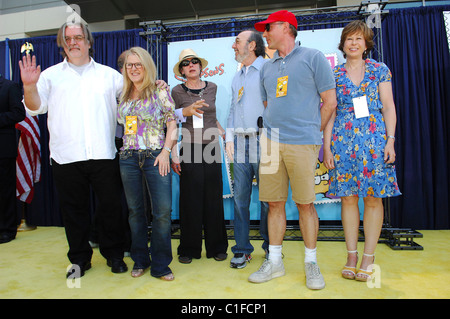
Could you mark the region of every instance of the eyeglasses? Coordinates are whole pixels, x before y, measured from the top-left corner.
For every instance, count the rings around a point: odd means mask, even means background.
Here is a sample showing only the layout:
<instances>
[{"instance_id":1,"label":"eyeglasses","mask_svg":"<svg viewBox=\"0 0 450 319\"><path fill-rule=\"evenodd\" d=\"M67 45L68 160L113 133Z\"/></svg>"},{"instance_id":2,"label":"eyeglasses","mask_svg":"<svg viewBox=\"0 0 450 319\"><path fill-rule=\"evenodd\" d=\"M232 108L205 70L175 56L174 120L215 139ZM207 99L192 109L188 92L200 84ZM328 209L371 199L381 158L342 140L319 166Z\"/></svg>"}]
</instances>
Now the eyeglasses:
<instances>
[{"instance_id":1,"label":"eyeglasses","mask_svg":"<svg viewBox=\"0 0 450 319\"><path fill-rule=\"evenodd\" d=\"M271 24L269 23L265 25L265 31L269 32L271 28ZM271 23L274 24L281 24L285 22L273 22L275 23Z\"/></svg>"},{"instance_id":2,"label":"eyeglasses","mask_svg":"<svg viewBox=\"0 0 450 319\"><path fill-rule=\"evenodd\" d=\"M184 60L179 64L183 67L189 66L190 64L191 63L195 65L196 64L200 63L200 60L197 58L193 58L190 60Z\"/></svg>"},{"instance_id":3,"label":"eyeglasses","mask_svg":"<svg viewBox=\"0 0 450 319\"><path fill-rule=\"evenodd\" d=\"M142 64L140 63L126 63L125 66L127 69L132 69L133 67L133 65L136 69L140 69L142 68Z\"/></svg>"},{"instance_id":4,"label":"eyeglasses","mask_svg":"<svg viewBox=\"0 0 450 319\"><path fill-rule=\"evenodd\" d=\"M65 37L65 42L70 44L71 40L75 40L75 42L81 42L85 37L82 35L77 35L72 37L68 36Z\"/></svg>"}]
</instances>

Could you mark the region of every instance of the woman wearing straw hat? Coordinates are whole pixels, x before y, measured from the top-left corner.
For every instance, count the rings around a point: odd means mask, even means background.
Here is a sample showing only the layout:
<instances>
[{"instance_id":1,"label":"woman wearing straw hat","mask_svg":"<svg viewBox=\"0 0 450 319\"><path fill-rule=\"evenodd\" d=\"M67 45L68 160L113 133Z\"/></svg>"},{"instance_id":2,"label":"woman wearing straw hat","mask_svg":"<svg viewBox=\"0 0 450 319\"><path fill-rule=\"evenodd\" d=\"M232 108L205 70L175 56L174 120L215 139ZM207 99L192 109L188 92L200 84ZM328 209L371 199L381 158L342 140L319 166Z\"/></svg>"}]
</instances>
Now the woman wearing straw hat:
<instances>
[{"instance_id":1,"label":"woman wearing straw hat","mask_svg":"<svg viewBox=\"0 0 450 319\"><path fill-rule=\"evenodd\" d=\"M219 138L225 134L216 117L216 107L215 103L217 88L216 84L201 80L201 72L208 64L207 60L201 58L191 49L186 49L181 51L179 58L173 69L175 74L186 79L185 83L180 84L173 88L172 93L176 109L181 108L186 118L182 125L182 138L179 159L176 154L172 154L172 167L175 172L180 175L180 198L179 202L180 222L180 244L178 248L179 262L184 263L191 263L192 258L201 258L202 242L202 230L204 231L206 254L207 258L213 258L218 261L226 260L228 244L224 218L221 161Z\"/></svg>"}]
</instances>

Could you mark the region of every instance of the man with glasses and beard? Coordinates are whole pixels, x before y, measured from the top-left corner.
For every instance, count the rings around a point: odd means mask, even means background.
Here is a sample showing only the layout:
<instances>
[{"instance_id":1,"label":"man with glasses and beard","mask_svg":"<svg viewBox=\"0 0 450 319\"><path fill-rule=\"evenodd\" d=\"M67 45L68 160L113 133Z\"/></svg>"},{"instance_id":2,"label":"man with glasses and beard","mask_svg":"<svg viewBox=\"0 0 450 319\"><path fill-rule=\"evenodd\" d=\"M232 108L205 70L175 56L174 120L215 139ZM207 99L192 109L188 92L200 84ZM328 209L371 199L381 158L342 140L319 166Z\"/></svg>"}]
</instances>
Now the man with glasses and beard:
<instances>
[{"instance_id":1,"label":"man with glasses and beard","mask_svg":"<svg viewBox=\"0 0 450 319\"><path fill-rule=\"evenodd\" d=\"M262 116L264 109L259 83L260 79L260 69L268 60L264 59L265 53L264 40L259 32L247 30L238 34L232 46L235 52L235 60L243 65L234 77L232 83L232 96L230 112L227 123L226 142L226 151L229 158L233 163L234 191L234 234L236 245L231 248L234 255L230 263L230 268L244 268L251 259L251 254L254 249L249 239L250 213L250 206L253 182L254 176L259 186L259 136L258 119ZM268 248L267 219L268 207L266 202L260 202L260 234L263 238L263 249L267 254Z\"/></svg>"}]
</instances>

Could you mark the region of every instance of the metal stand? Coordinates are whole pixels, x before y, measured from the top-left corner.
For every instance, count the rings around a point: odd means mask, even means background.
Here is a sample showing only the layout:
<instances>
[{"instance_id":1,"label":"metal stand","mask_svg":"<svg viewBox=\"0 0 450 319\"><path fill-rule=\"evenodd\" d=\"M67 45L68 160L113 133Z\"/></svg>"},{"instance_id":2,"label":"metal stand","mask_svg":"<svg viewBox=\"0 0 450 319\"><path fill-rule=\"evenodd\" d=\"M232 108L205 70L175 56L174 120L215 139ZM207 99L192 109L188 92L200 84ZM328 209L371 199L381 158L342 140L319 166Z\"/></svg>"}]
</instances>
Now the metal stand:
<instances>
[{"instance_id":1,"label":"metal stand","mask_svg":"<svg viewBox=\"0 0 450 319\"><path fill-rule=\"evenodd\" d=\"M18 226L17 231L20 232L31 231L36 229L37 228L36 226L32 226L27 224L25 216L26 205L24 202L22 205L22 217L21 224Z\"/></svg>"}]
</instances>

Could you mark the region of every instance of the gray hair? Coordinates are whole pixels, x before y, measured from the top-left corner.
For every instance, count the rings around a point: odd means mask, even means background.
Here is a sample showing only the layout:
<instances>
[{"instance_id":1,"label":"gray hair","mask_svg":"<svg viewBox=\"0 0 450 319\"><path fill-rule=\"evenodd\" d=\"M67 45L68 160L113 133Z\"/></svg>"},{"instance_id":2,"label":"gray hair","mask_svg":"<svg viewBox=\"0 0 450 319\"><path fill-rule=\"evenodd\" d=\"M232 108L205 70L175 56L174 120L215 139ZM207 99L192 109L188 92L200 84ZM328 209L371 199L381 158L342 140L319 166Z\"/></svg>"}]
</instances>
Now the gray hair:
<instances>
[{"instance_id":1,"label":"gray hair","mask_svg":"<svg viewBox=\"0 0 450 319\"><path fill-rule=\"evenodd\" d=\"M87 25L81 23L67 22L62 25L58 31L57 36L57 44L59 48L62 48L61 53L61 54L65 59L67 56L63 48L68 46L65 40L65 31L67 27L75 26L79 26L83 31L83 35L84 35L86 41L90 44L89 54L92 58L93 57L94 51L93 49L94 39Z\"/></svg>"}]
</instances>

